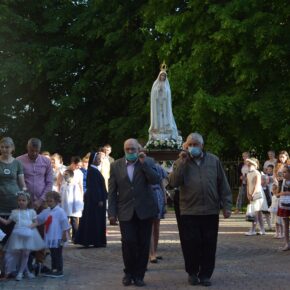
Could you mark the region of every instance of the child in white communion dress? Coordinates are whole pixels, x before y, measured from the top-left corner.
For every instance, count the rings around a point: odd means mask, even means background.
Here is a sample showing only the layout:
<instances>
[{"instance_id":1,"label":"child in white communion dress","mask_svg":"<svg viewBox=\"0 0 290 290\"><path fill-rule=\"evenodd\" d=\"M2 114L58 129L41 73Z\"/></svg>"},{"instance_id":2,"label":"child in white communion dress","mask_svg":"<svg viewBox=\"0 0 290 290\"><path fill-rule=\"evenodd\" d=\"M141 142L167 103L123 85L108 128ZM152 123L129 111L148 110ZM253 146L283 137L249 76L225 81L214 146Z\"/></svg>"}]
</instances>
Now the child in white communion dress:
<instances>
[{"instance_id":1,"label":"child in white communion dress","mask_svg":"<svg viewBox=\"0 0 290 290\"><path fill-rule=\"evenodd\" d=\"M38 224L36 223L37 214L33 209L29 209L28 206L30 199L29 193L25 192L19 192L17 195L18 209L12 210L10 217L6 220L0 217L0 222L7 225L11 223L11 222L15 222L15 225L11 234L8 240L3 249L5 252L5 273L6 277L11 273L17 270L18 274L17 273L16 280L18 281L22 280L24 272L28 278L34 278L34 274L30 273L27 267L28 258L31 251L36 251L44 248L45 246L44 242L36 228Z\"/></svg>"},{"instance_id":2,"label":"child in white communion dress","mask_svg":"<svg viewBox=\"0 0 290 290\"><path fill-rule=\"evenodd\" d=\"M76 184L73 179L74 177L74 170L66 169L63 174L63 180L60 188L61 202L61 206L70 220L72 228L72 240L74 240L76 233L78 229L79 219L82 215L82 213L84 206L84 201L83 203L84 198L83 194L80 189L79 184Z\"/></svg>"}]
</instances>

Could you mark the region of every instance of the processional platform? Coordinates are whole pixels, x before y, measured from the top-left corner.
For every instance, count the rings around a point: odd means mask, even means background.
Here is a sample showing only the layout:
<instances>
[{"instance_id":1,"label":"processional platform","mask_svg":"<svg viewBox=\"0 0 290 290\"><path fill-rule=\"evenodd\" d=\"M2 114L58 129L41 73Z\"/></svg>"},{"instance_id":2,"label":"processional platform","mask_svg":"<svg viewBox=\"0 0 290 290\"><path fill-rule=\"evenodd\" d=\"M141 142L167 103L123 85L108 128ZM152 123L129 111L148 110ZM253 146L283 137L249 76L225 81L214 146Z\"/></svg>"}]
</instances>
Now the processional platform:
<instances>
[{"instance_id":1,"label":"processional platform","mask_svg":"<svg viewBox=\"0 0 290 290\"><path fill-rule=\"evenodd\" d=\"M174 150L168 149L170 150L147 150L145 151L146 155L152 158L153 158L158 161L172 161L177 160L181 151L182 150Z\"/></svg>"}]
</instances>

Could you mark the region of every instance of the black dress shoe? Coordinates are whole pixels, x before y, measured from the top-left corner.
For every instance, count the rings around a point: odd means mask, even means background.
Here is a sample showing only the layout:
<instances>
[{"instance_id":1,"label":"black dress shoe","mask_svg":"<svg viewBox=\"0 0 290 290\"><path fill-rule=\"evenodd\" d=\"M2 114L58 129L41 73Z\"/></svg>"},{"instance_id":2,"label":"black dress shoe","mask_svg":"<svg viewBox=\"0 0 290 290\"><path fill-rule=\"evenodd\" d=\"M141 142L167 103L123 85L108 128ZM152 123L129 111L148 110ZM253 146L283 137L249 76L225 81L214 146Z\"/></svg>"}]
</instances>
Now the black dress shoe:
<instances>
[{"instance_id":1,"label":"black dress shoe","mask_svg":"<svg viewBox=\"0 0 290 290\"><path fill-rule=\"evenodd\" d=\"M99 245L94 245L94 248L102 248L106 247L106 244L97 244Z\"/></svg>"},{"instance_id":2,"label":"black dress shoe","mask_svg":"<svg viewBox=\"0 0 290 290\"><path fill-rule=\"evenodd\" d=\"M146 286L145 281L144 283L143 279L139 278L135 278L134 281L135 286L140 287Z\"/></svg>"},{"instance_id":3,"label":"black dress shoe","mask_svg":"<svg viewBox=\"0 0 290 290\"><path fill-rule=\"evenodd\" d=\"M150 263L156 263L154 264L158 263L158 262L157 258L153 258L155 259L150 259Z\"/></svg>"},{"instance_id":4,"label":"black dress shoe","mask_svg":"<svg viewBox=\"0 0 290 290\"><path fill-rule=\"evenodd\" d=\"M188 278L188 283L191 285L197 285L199 284L199 280L197 276L198 275L193 274L191 275L189 275Z\"/></svg>"},{"instance_id":5,"label":"black dress shoe","mask_svg":"<svg viewBox=\"0 0 290 290\"><path fill-rule=\"evenodd\" d=\"M200 285L207 287L212 285L212 284L209 278L201 278L200 281Z\"/></svg>"},{"instance_id":6,"label":"black dress shoe","mask_svg":"<svg viewBox=\"0 0 290 290\"><path fill-rule=\"evenodd\" d=\"M131 275L127 274L123 277L122 282L124 286L128 286L132 284L132 279Z\"/></svg>"}]
</instances>

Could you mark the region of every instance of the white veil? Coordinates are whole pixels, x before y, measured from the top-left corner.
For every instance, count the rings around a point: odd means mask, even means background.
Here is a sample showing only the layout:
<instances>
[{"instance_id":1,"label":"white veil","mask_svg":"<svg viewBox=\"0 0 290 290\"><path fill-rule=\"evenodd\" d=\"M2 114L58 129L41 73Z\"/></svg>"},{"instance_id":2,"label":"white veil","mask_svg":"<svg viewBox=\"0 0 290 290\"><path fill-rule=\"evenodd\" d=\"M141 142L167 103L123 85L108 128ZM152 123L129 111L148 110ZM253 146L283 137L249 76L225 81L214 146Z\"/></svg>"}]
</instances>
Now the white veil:
<instances>
[{"instance_id":1,"label":"white veil","mask_svg":"<svg viewBox=\"0 0 290 290\"><path fill-rule=\"evenodd\" d=\"M150 122L149 135L149 139L159 139L161 140L165 138L178 140L178 133L177 128L174 117L172 112L172 108L171 91L169 82L167 77L167 73L162 69L159 73L157 78L152 85L150 103ZM160 103L160 90L163 90L162 98L165 98L164 102L166 113L164 119L166 123L164 127L160 127L161 122L160 121L161 116ZM160 81L160 75L165 73L166 78L164 82Z\"/></svg>"}]
</instances>

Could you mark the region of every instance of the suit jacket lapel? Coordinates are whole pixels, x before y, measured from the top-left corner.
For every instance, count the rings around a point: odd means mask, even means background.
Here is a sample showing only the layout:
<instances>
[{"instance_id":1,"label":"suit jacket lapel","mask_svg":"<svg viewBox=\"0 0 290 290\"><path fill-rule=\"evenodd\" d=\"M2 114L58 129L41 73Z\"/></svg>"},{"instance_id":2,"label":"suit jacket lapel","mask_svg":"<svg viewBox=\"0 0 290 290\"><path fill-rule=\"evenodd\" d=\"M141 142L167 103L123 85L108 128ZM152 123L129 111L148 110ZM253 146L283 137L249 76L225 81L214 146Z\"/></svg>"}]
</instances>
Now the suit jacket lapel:
<instances>
[{"instance_id":1,"label":"suit jacket lapel","mask_svg":"<svg viewBox=\"0 0 290 290\"><path fill-rule=\"evenodd\" d=\"M132 183L133 181L134 183L135 178L140 166L140 162L138 159L137 162L135 164L133 175Z\"/></svg>"},{"instance_id":2,"label":"suit jacket lapel","mask_svg":"<svg viewBox=\"0 0 290 290\"><path fill-rule=\"evenodd\" d=\"M125 157L124 157L122 162L121 165L121 169L122 175L123 173L126 177L129 183L131 183L129 176L128 177L127 165Z\"/></svg>"}]
</instances>

